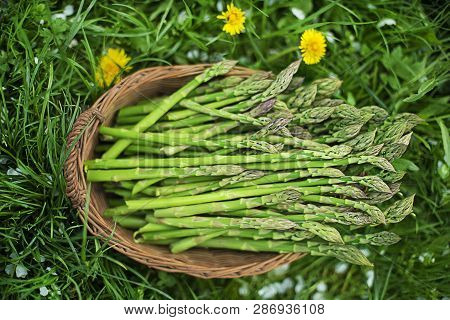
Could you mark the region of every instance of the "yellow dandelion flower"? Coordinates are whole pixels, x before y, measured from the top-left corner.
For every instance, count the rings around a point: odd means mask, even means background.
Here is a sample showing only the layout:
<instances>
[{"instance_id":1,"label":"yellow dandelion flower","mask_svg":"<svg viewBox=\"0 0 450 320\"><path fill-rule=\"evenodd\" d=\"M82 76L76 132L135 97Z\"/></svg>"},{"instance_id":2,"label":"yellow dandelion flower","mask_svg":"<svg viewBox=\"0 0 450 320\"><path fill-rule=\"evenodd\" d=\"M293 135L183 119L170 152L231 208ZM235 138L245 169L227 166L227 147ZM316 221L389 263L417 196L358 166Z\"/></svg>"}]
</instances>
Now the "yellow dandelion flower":
<instances>
[{"instance_id":1,"label":"yellow dandelion flower","mask_svg":"<svg viewBox=\"0 0 450 320\"><path fill-rule=\"evenodd\" d=\"M120 81L120 72L129 70L132 68L126 66L131 59L129 56L127 56L123 49L114 49L110 48L105 55L100 58L99 64L95 73L95 78L98 85L103 88L110 86L112 82L116 83Z\"/></svg>"},{"instance_id":2,"label":"yellow dandelion flower","mask_svg":"<svg viewBox=\"0 0 450 320\"><path fill-rule=\"evenodd\" d=\"M299 47L301 51L303 57L303 61L307 64L316 64L322 59L325 54L326 50L326 41L324 35L320 32L314 29L309 29L302 34L300 43Z\"/></svg>"},{"instance_id":3,"label":"yellow dandelion flower","mask_svg":"<svg viewBox=\"0 0 450 320\"><path fill-rule=\"evenodd\" d=\"M218 19L226 20L225 26L224 24L223 30L233 36L240 33L245 30L244 24L245 20L245 13L240 9L236 7L232 3L227 5L227 11L222 13L222 14L217 16Z\"/></svg>"}]
</instances>

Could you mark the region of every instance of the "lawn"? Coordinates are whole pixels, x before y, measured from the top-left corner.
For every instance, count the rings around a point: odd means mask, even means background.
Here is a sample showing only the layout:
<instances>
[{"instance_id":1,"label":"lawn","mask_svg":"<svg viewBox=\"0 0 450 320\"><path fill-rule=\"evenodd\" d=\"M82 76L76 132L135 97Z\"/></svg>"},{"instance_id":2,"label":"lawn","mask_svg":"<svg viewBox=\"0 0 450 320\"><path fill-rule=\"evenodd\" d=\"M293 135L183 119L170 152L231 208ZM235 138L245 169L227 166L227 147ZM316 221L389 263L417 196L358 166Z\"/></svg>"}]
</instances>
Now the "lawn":
<instances>
[{"instance_id":1,"label":"lawn","mask_svg":"<svg viewBox=\"0 0 450 320\"><path fill-rule=\"evenodd\" d=\"M0 268L0 292L3 299L319 299L441 299L450 297L449 263L450 166L449 109L449 62L448 3L440 2L385 0L355 1L275 1L235 1L234 5L246 11L245 32L233 37L222 31L223 22L216 18L227 4L223 1L73 1L3 0L0 9ZM312 27L327 34L327 54L318 65L301 65L299 73L308 81L333 74L344 80L339 96L350 104L381 106L391 113L414 112L426 121L416 127L410 146L400 163L408 173L401 188L406 194L416 193L414 214L393 229L403 238L397 245L366 252L376 266L372 269L349 265L330 258L307 257L263 275L229 280L203 280L149 269L117 253L95 237L83 233L83 225L65 194L63 167L67 156L65 139L78 115L92 104L105 90L96 84L95 71L99 57L109 48L122 48L131 58L131 72L150 66L214 62L224 58L238 60L241 66L277 72L301 55L298 46L301 33Z\"/></svg>"}]
</instances>

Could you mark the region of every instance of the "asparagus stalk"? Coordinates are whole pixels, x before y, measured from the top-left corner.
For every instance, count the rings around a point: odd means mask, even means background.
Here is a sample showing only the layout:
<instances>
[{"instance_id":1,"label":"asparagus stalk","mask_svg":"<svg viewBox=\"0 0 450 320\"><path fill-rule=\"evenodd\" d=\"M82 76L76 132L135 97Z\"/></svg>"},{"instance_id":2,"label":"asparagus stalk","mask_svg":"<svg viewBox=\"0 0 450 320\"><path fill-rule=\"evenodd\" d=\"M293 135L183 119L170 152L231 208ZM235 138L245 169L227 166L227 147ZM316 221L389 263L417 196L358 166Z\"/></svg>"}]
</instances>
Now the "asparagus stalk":
<instances>
[{"instance_id":1,"label":"asparagus stalk","mask_svg":"<svg viewBox=\"0 0 450 320\"><path fill-rule=\"evenodd\" d=\"M272 143L280 143L284 145L291 146L297 148L305 148L310 150L321 151L329 148L328 145L312 141L313 140L307 140L294 137L287 137L272 135L261 137L261 140L266 141ZM231 141L240 141L245 140L249 138L249 136L241 135L235 135L231 137L229 136L224 136L222 137L228 139ZM346 148L345 147L340 148Z\"/></svg>"},{"instance_id":2,"label":"asparagus stalk","mask_svg":"<svg viewBox=\"0 0 450 320\"><path fill-rule=\"evenodd\" d=\"M216 176L200 176L194 177L196 176L192 177L172 178L163 179L160 183L161 186L177 185L189 183L201 182L210 181L214 181L222 179L224 177Z\"/></svg>"},{"instance_id":3,"label":"asparagus stalk","mask_svg":"<svg viewBox=\"0 0 450 320\"><path fill-rule=\"evenodd\" d=\"M302 201L317 202L317 203L328 204L336 206L345 207L351 207L366 212L369 216L373 218L376 223L386 223L385 216L381 210L375 206L367 204L363 202L346 199L342 199L333 197L317 195L303 195L301 198Z\"/></svg>"},{"instance_id":4,"label":"asparagus stalk","mask_svg":"<svg viewBox=\"0 0 450 320\"><path fill-rule=\"evenodd\" d=\"M117 224L125 228L130 229L137 229L142 227L146 225L146 221L141 217L137 216L114 216L113 219Z\"/></svg>"},{"instance_id":5,"label":"asparagus stalk","mask_svg":"<svg viewBox=\"0 0 450 320\"><path fill-rule=\"evenodd\" d=\"M283 230L298 229L298 225L291 221L280 218L241 218L215 217L184 217L180 218L158 218L157 221L161 224L179 228L207 228L222 229L227 228L258 229Z\"/></svg>"},{"instance_id":6,"label":"asparagus stalk","mask_svg":"<svg viewBox=\"0 0 450 320\"><path fill-rule=\"evenodd\" d=\"M242 123L247 123L252 124L258 126L263 126L268 123L263 121L249 116L244 114L235 114L227 111L214 109L210 108L205 105L201 105L192 100L183 100L180 104L184 107L199 113L203 113L215 117L219 117L228 119L238 121Z\"/></svg>"},{"instance_id":7,"label":"asparagus stalk","mask_svg":"<svg viewBox=\"0 0 450 320\"><path fill-rule=\"evenodd\" d=\"M384 183L378 176L365 176L361 177L353 176L337 178L324 178L318 179L312 178L290 183L283 183L271 184L266 181L272 178L277 182L280 182L275 180L281 178L276 175L265 176L260 178L247 177L243 179L238 176L224 179L225 181L214 182L208 185L200 186L199 188L187 190L183 195L194 195L222 188L230 189L229 188L247 187L254 186L255 188L279 186L306 187L341 184L359 184L366 187L370 190L378 192L391 193L389 186ZM278 174L282 176L289 176L290 173L286 174ZM227 183L231 179L233 183ZM291 174L290 177L295 176Z\"/></svg>"},{"instance_id":8,"label":"asparagus stalk","mask_svg":"<svg viewBox=\"0 0 450 320\"><path fill-rule=\"evenodd\" d=\"M300 253L308 253L314 256L329 256L337 258L343 261L358 265L369 266L374 266L367 259L361 251L354 247L349 245L331 244L325 244L309 241L305 244L292 241L273 240L252 240L239 238L225 237L219 237L214 239L208 240L200 244L199 247L228 249L258 252L266 252L289 253L297 252Z\"/></svg>"},{"instance_id":9,"label":"asparagus stalk","mask_svg":"<svg viewBox=\"0 0 450 320\"><path fill-rule=\"evenodd\" d=\"M247 187L257 185L261 185L274 183L279 182L287 182L289 181L307 177L317 177L321 176L336 177L340 177L344 175L342 172L337 169L331 168L318 169L312 168L311 169L299 170L287 172L283 172L272 174L267 174L259 178L247 180L225 185L224 188L230 188ZM176 196L182 196L199 194L209 190L210 188L214 189L220 181L213 181L208 185L202 185L197 188L184 191ZM205 188L201 188L205 186Z\"/></svg>"},{"instance_id":10,"label":"asparagus stalk","mask_svg":"<svg viewBox=\"0 0 450 320\"><path fill-rule=\"evenodd\" d=\"M315 99L317 94L317 89L318 91L317 85L313 84L310 85L298 88L295 92L293 96L288 100L288 104L294 109L307 108L311 106Z\"/></svg>"},{"instance_id":11,"label":"asparagus stalk","mask_svg":"<svg viewBox=\"0 0 450 320\"><path fill-rule=\"evenodd\" d=\"M158 143L174 146L187 145L203 147L224 148L248 148L271 153L276 153L280 151L277 147L263 141L258 141L248 140L235 142L233 141L224 141L196 140L194 135L178 134L147 133L136 132L131 130L106 127L101 126L99 131L102 133L121 138L132 139L143 142ZM106 160L113 160L111 159L103 159Z\"/></svg>"},{"instance_id":12,"label":"asparagus stalk","mask_svg":"<svg viewBox=\"0 0 450 320\"><path fill-rule=\"evenodd\" d=\"M281 192L288 189L298 192L304 195L327 193L332 193L345 195L354 198L361 198L365 197L364 193L359 189L351 186L342 186L336 185L326 186L298 187L295 182L276 184L264 186L263 184L257 187L241 188L217 191L193 196L175 197L166 198L162 197L158 198L147 198L135 200L127 200L126 203L129 208L139 208L142 210L167 208L191 205L242 198L266 195L273 193Z\"/></svg>"},{"instance_id":13,"label":"asparagus stalk","mask_svg":"<svg viewBox=\"0 0 450 320\"><path fill-rule=\"evenodd\" d=\"M205 70L202 74L198 75L166 99L162 100L158 108L151 112L134 126L132 130L136 132L142 132L146 130L156 123L160 118L182 99L186 97L189 93L201 84L210 80L211 78L225 74L231 70L235 66L236 62L234 61L222 61ZM103 154L102 158L107 159L112 159L116 158L131 144L132 140L122 139L114 144L108 151Z\"/></svg>"},{"instance_id":14,"label":"asparagus stalk","mask_svg":"<svg viewBox=\"0 0 450 320\"><path fill-rule=\"evenodd\" d=\"M235 96L237 97L233 97L226 99L221 100L204 105L205 108L214 109L216 109L245 100L248 96ZM164 118L171 121L174 121L182 119L198 114L199 113L193 110L182 110L178 111L168 112ZM182 105L182 102L179 104Z\"/></svg>"},{"instance_id":15,"label":"asparagus stalk","mask_svg":"<svg viewBox=\"0 0 450 320\"><path fill-rule=\"evenodd\" d=\"M222 212L218 214L226 216L243 217L268 218L273 217L281 217L296 222L302 222L311 221L329 223L337 223L345 225L354 225L359 226L370 225L375 223L374 219L362 212L345 210L345 211L337 210L340 208L323 206L315 206L318 210L310 210L314 205L308 204L306 210L300 206L304 204L294 203L288 204L280 204L269 207L274 208L284 211L298 213L300 212L305 214L282 214L276 211L264 209L247 209L228 212Z\"/></svg>"},{"instance_id":16,"label":"asparagus stalk","mask_svg":"<svg viewBox=\"0 0 450 320\"><path fill-rule=\"evenodd\" d=\"M222 79L211 81L206 84L195 89L190 93L193 95L201 95L203 94L215 92L225 88L233 87L244 81L244 78L237 76L229 76Z\"/></svg>"},{"instance_id":17,"label":"asparagus stalk","mask_svg":"<svg viewBox=\"0 0 450 320\"><path fill-rule=\"evenodd\" d=\"M216 238L222 235L227 232L225 230L221 230L219 231L212 232L203 235L184 238L174 242L170 244L170 249L172 253L179 253L185 251L202 243L206 241L211 239Z\"/></svg>"},{"instance_id":18,"label":"asparagus stalk","mask_svg":"<svg viewBox=\"0 0 450 320\"><path fill-rule=\"evenodd\" d=\"M195 195L227 187L234 185L240 182L249 181L257 179L260 177L264 176L264 172L255 170L248 170L250 171L245 171L238 175L230 177L225 178L221 180L207 184L198 188L193 189L185 191L181 194L177 194L177 196Z\"/></svg>"},{"instance_id":19,"label":"asparagus stalk","mask_svg":"<svg viewBox=\"0 0 450 320\"><path fill-rule=\"evenodd\" d=\"M267 170L274 171L294 169L311 168L325 168L330 167L343 166L353 164L364 164L368 163L384 170L391 171L395 171L392 165L385 159L380 157L370 156L357 156L341 159L321 160L289 162L269 163L256 163L246 164L244 168L255 170Z\"/></svg>"},{"instance_id":20,"label":"asparagus stalk","mask_svg":"<svg viewBox=\"0 0 450 320\"><path fill-rule=\"evenodd\" d=\"M363 244L367 244L377 246L391 245L396 243L402 239L395 233L386 231L376 233L370 234L363 234L345 235L343 238L346 243Z\"/></svg>"},{"instance_id":21,"label":"asparagus stalk","mask_svg":"<svg viewBox=\"0 0 450 320\"><path fill-rule=\"evenodd\" d=\"M260 207L264 205L269 205L287 202L293 202L299 200L299 192L290 190L263 196L247 198L241 198L237 200L229 201L218 201L211 203L204 203L193 205L180 206L154 210L154 215L157 217L181 217L204 214L208 213L208 214L220 212L227 212Z\"/></svg>"},{"instance_id":22,"label":"asparagus stalk","mask_svg":"<svg viewBox=\"0 0 450 320\"><path fill-rule=\"evenodd\" d=\"M180 184L176 185L172 185L156 187L155 190L155 195L158 196L164 196L177 194L177 195L182 192L186 192L192 190L193 190L207 186L216 181L221 181L219 180L213 180L211 181L201 181L197 182Z\"/></svg>"},{"instance_id":23,"label":"asparagus stalk","mask_svg":"<svg viewBox=\"0 0 450 320\"><path fill-rule=\"evenodd\" d=\"M192 97L191 100L197 103L209 103L215 101L221 101L232 97L247 96L253 95L258 93L266 89L273 81L268 79L254 80L250 79L242 82L238 86L234 87L227 88L219 92L207 94L199 96Z\"/></svg>"},{"instance_id":24,"label":"asparagus stalk","mask_svg":"<svg viewBox=\"0 0 450 320\"><path fill-rule=\"evenodd\" d=\"M143 226L138 229L134 234L135 239L141 234L157 232L173 232L179 230L176 228L168 225L153 223L157 221L152 222L148 222ZM162 239L157 239L160 240Z\"/></svg>"},{"instance_id":25,"label":"asparagus stalk","mask_svg":"<svg viewBox=\"0 0 450 320\"><path fill-rule=\"evenodd\" d=\"M223 235L231 237L236 237L249 238L254 240L265 239L279 240L283 239L287 239L295 241L300 241L314 237L315 235L307 231L279 231L263 229L225 229ZM139 235L139 236L143 241L162 240L174 239L186 237L199 236L205 235L213 232L217 232L217 229L205 228L195 228L191 229L179 229L164 231L147 232Z\"/></svg>"},{"instance_id":26,"label":"asparagus stalk","mask_svg":"<svg viewBox=\"0 0 450 320\"><path fill-rule=\"evenodd\" d=\"M136 105L132 106L128 106L120 109L118 113L118 119L124 117L146 114L155 110L156 109L163 98L159 97L157 98L153 98L142 102Z\"/></svg>"},{"instance_id":27,"label":"asparagus stalk","mask_svg":"<svg viewBox=\"0 0 450 320\"><path fill-rule=\"evenodd\" d=\"M171 168L143 169L139 168L133 169L105 170L88 170L87 175L87 180L93 182L100 182L111 181L115 182L131 180L152 179L159 178L180 177L203 176L230 176L239 174L245 170L243 167L234 165L218 165L216 166L205 166L181 168Z\"/></svg>"},{"instance_id":28,"label":"asparagus stalk","mask_svg":"<svg viewBox=\"0 0 450 320\"><path fill-rule=\"evenodd\" d=\"M413 212L413 206L414 198L415 194L405 198L398 201L397 201L392 205L385 211L386 221L388 223L397 223L401 221L407 216Z\"/></svg>"},{"instance_id":29,"label":"asparagus stalk","mask_svg":"<svg viewBox=\"0 0 450 320\"><path fill-rule=\"evenodd\" d=\"M143 190L156 183L162 180L164 178L155 178L153 179L147 179L138 181L133 187L132 190L132 195L136 195Z\"/></svg>"}]
</instances>

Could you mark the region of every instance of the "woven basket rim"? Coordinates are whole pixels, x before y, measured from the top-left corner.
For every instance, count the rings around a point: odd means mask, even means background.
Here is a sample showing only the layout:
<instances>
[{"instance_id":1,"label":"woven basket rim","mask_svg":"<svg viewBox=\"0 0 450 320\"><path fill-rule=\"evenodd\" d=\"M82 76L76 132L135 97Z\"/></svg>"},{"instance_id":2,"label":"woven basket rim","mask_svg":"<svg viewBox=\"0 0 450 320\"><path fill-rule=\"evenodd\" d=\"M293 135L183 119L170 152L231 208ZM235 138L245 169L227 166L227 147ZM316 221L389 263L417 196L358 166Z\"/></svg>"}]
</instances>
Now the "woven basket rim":
<instances>
[{"instance_id":1,"label":"woven basket rim","mask_svg":"<svg viewBox=\"0 0 450 320\"><path fill-rule=\"evenodd\" d=\"M202 278L234 278L260 274L271 270L283 264L292 262L300 258L305 254L293 253L285 254L263 253L251 253L231 250L201 249L194 248L183 254L174 255L159 246L137 244L129 240L129 233L123 228L113 223L110 218L104 218L101 211L105 208L105 203L101 188L94 183L90 193L87 197L88 184L84 173L83 162L92 156L93 149L98 142L98 127L103 123L112 121L115 112L130 101L138 101L140 96L149 97L144 94L148 87L152 90L166 91L175 89L192 77L201 72L211 64L190 65L164 66L141 69L128 76L100 96L92 106L79 115L67 137L67 144L68 156L65 163L64 174L66 182L66 193L82 221L87 217L87 228L90 233L107 241L109 246L132 259L152 268L169 272L179 272ZM204 264L193 264L192 261L198 261L199 257L211 258L215 253L218 259L231 259L244 260L241 264L230 266L217 266L213 260ZM226 76L236 75L247 77L256 71L241 67L235 67Z\"/></svg>"}]
</instances>

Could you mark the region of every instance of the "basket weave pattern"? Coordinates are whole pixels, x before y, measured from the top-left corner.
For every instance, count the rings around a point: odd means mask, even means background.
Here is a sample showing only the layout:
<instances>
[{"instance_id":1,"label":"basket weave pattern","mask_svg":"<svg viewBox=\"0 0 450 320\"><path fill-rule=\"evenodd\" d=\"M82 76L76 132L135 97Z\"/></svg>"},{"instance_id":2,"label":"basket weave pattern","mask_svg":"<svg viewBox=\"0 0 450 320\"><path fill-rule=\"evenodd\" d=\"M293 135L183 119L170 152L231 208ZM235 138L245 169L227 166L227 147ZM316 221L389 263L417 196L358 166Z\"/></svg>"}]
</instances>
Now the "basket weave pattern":
<instances>
[{"instance_id":1,"label":"basket weave pattern","mask_svg":"<svg viewBox=\"0 0 450 320\"><path fill-rule=\"evenodd\" d=\"M104 94L95 102L93 106L81 114L76 121L67 139L69 154L65 167L66 192L82 221L87 214L87 227L90 233L105 239L111 247L125 255L149 267L170 272L180 272L203 278L232 278L260 274L268 271L282 264L291 262L303 256L297 253L283 254L241 252L228 250L211 250L196 248L177 254L173 254L164 246L157 246L137 244L133 241L132 232L118 226L109 218L103 217L102 213L107 207L105 195L100 185L93 183L89 197L87 193L88 184L83 169L83 161L94 158L94 150L98 142L98 128L102 123L111 124L114 115L121 107L134 104L143 99L172 92L181 86L197 74L201 73L208 65L191 65L187 66L154 67L141 70L127 77ZM244 68L236 67L226 75L234 75L248 77L254 71Z\"/></svg>"}]
</instances>

